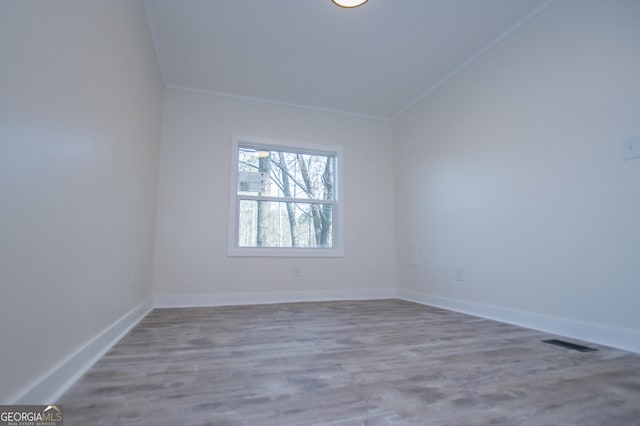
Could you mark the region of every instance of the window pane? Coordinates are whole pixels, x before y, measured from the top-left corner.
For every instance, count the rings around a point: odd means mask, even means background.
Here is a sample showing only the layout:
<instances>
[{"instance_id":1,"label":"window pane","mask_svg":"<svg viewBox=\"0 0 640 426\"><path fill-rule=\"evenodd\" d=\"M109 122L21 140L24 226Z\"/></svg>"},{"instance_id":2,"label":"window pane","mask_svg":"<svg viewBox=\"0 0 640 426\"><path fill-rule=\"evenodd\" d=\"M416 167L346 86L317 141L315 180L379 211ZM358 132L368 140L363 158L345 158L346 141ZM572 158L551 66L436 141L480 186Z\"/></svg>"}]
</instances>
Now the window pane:
<instances>
[{"instance_id":1,"label":"window pane","mask_svg":"<svg viewBox=\"0 0 640 426\"><path fill-rule=\"evenodd\" d=\"M333 220L332 204L293 203L247 200L240 200L238 247L270 247L291 248L295 247L308 248L333 248L332 228Z\"/></svg>"},{"instance_id":2,"label":"window pane","mask_svg":"<svg viewBox=\"0 0 640 426\"><path fill-rule=\"evenodd\" d=\"M238 185L238 194L307 199L328 200L335 200L335 155L306 154L270 149L261 150L257 148L240 147L238 170L239 174Z\"/></svg>"}]
</instances>

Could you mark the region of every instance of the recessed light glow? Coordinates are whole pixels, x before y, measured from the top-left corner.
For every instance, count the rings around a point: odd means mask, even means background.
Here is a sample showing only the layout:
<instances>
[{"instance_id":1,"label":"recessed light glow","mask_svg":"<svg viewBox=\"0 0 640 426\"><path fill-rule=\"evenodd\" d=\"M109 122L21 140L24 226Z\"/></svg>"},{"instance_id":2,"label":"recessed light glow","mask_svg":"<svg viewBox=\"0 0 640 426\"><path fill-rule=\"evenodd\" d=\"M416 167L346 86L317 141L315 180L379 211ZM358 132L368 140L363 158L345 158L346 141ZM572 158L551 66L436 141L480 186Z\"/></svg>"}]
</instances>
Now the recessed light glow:
<instances>
[{"instance_id":1,"label":"recessed light glow","mask_svg":"<svg viewBox=\"0 0 640 426\"><path fill-rule=\"evenodd\" d=\"M332 0L335 4L341 7L346 8L354 8L360 6L368 1L366 0Z\"/></svg>"}]
</instances>

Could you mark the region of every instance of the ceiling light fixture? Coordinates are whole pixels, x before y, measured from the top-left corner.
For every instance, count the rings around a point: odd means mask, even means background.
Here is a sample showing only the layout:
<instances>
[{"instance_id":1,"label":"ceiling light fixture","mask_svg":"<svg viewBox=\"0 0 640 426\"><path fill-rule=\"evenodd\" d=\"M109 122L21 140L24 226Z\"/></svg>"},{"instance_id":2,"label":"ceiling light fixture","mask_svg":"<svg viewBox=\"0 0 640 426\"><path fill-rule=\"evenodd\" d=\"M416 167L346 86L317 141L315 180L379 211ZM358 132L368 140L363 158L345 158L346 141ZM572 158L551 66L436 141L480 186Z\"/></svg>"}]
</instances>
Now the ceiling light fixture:
<instances>
[{"instance_id":1,"label":"ceiling light fixture","mask_svg":"<svg viewBox=\"0 0 640 426\"><path fill-rule=\"evenodd\" d=\"M334 4L343 8L355 8L362 5L368 1L369 0L332 0Z\"/></svg>"}]
</instances>

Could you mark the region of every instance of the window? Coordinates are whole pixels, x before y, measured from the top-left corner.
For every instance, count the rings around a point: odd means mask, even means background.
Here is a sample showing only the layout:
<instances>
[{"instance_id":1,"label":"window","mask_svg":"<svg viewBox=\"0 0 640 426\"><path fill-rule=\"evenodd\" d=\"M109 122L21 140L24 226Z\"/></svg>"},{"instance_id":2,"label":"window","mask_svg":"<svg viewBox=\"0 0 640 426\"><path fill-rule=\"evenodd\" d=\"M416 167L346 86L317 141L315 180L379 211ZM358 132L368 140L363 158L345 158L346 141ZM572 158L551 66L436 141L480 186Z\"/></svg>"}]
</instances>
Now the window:
<instances>
[{"instance_id":1,"label":"window","mask_svg":"<svg viewBox=\"0 0 640 426\"><path fill-rule=\"evenodd\" d=\"M229 238L228 252L230 256L312 256L337 257L342 256L341 217L341 207L339 203L340 185L341 149L334 147L301 145L270 141L261 141L250 138L234 138L232 150Z\"/></svg>"}]
</instances>

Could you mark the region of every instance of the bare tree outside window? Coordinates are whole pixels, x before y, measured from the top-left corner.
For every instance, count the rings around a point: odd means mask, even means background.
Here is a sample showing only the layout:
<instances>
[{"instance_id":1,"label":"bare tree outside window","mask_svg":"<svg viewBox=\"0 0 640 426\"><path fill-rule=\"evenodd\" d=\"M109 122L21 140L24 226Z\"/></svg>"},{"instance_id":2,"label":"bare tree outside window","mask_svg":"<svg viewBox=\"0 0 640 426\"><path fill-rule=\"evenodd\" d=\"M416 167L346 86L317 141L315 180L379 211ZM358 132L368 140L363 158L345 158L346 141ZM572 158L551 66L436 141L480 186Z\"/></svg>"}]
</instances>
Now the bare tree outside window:
<instances>
[{"instance_id":1,"label":"bare tree outside window","mask_svg":"<svg viewBox=\"0 0 640 426\"><path fill-rule=\"evenodd\" d=\"M331 248L334 244L333 229L334 217L336 154L289 151L285 149L247 146L240 145L238 149L238 184L237 193L239 202L238 239L238 247Z\"/></svg>"}]
</instances>

